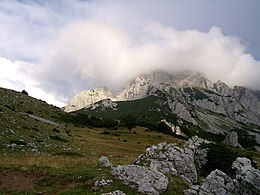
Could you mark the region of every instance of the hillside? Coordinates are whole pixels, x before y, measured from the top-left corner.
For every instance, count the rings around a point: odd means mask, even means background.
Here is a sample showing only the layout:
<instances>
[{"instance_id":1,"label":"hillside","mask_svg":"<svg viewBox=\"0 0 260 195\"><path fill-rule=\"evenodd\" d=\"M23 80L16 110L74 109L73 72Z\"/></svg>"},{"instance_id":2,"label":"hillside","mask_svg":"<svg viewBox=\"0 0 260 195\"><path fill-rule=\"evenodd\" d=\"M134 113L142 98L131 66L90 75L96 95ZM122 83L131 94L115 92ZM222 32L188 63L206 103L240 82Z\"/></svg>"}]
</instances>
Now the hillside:
<instances>
[{"instance_id":1,"label":"hillside","mask_svg":"<svg viewBox=\"0 0 260 195\"><path fill-rule=\"evenodd\" d=\"M107 169L101 169L96 166L99 158L103 155L109 156L111 161L116 164L126 164L134 161L134 159L148 147L163 141L172 142L182 145L185 141L160 133L152 132L146 128L136 127L131 134L125 127L109 128L110 134L106 134L107 128L96 128L92 126L81 123L81 120L77 120L77 115L73 114L67 114L60 109L22 93L6 89L0 88L0 136L1 140L0 153L1 158L0 165L0 194L37 194L43 192L49 194L66 193L92 193L104 190L94 186L95 179L101 178L103 174L109 175ZM135 190L128 187L117 181L112 187L105 190L108 192L118 188L135 194Z\"/></svg>"},{"instance_id":2,"label":"hillside","mask_svg":"<svg viewBox=\"0 0 260 195\"><path fill-rule=\"evenodd\" d=\"M132 188L112 175L109 168L97 166L100 156L107 156L113 165L126 165L126 167L137 166L135 162L144 152L168 143L182 151L188 137L197 134L219 142L220 138L211 133L206 133L196 126L182 119L170 111L165 103L164 95L151 96L133 101L124 101L114 102L110 100L103 100L92 105L87 108L77 112L67 113L58 108L31 97L26 94L6 89L0 88L0 135L1 139L0 158L0 194L99 194L120 190L128 194L137 194L138 189ZM162 194L183 194L183 190L190 188L180 174L175 175L167 175L169 182L167 187ZM223 150L228 157L247 156L255 160L258 166L260 161L259 153L247 150L243 151L237 148L230 148L225 150L212 147L213 152L216 148L221 152ZM174 123L182 121L182 129L185 135L176 135L163 120ZM124 116L134 116L135 123L129 132ZM114 184L104 187L100 184L95 185L96 181L108 181L112 180ZM215 154L210 162L217 162L218 154ZM167 152L163 148L161 152ZM224 167L231 165L227 163Z\"/></svg>"},{"instance_id":3,"label":"hillside","mask_svg":"<svg viewBox=\"0 0 260 195\"><path fill-rule=\"evenodd\" d=\"M185 131L188 137L196 134L208 139L215 135L215 137L223 138L229 131L236 131L242 137L247 137L249 146L244 146L252 149L255 145L260 145L260 109L259 92L242 87L237 86L231 88L221 81L214 83L208 80L206 76L200 73L192 72L187 72L175 74L168 73L161 71L156 71L148 74L143 74L129 82L125 86L115 97L108 97L87 105L79 111L82 114L92 115L106 118L110 118L118 120L129 114L134 115L137 119L139 125L151 128L156 130L157 125L161 120L165 120ZM85 95L84 98L89 99ZM244 139L242 142L246 142Z\"/></svg>"}]
</instances>

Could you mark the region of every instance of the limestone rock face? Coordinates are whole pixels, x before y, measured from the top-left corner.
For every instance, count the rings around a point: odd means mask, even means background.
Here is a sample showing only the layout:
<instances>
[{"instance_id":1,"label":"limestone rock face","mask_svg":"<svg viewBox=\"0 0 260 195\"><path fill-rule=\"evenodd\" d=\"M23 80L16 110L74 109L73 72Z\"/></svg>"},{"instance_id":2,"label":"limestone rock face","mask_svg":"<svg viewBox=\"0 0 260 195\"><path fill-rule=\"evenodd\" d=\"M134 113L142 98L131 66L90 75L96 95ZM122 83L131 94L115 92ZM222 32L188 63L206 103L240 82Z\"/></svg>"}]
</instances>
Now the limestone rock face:
<instances>
[{"instance_id":1,"label":"limestone rock face","mask_svg":"<svg viewBox=\"0 0 260 195\"><path fill-rule=\"evenodd\" d=\"M219 80L215 83L214 84L214 89L221 94L225 96L229 95L231 91L231 90L228 86L228 85L224 83Z\"/></svg>"},{"instance_id":2,"label":"limestone rock face","mask_svg":"<svg viewBox=\"0 0 260 195\"><path fill-rule=\"evenodd\" d=\"M162 173L155 170L152 170L146 167L134 165L127 165L125 166L119 166L113 167L111 172L112 176L118 177L124 184L132 186L136 186L138 188L138 192L149 194L153 194L151 195L158 194L166 190L169 182L168 183L168 178L163 174Z\"/></svg>"},{"instance_id":3,"label":"limestone rock face","mask_svg":"<svg viewBox=\"0 0 260 195\"><path fill-rule=\"evenodd\" d=\"M161 119L161 122L168 126L172 131L173 132L177 135L179 135L186 136L181 130L179 126L176 126L170 122L169 122L165 119Z\"/></svg>"},{"instance_id":4,"label":"limestone rock face","mask_svg":"<svg viewBox=\"0 0 260 195\"><path fill-rule=\"evenodd\" d=\"M185 148L183 149L178 147L174 144L168 144L164 142L146 149L145 153L141 155L136 159L135 163L137 164L144 163L144 165L150 164L150 168L157 168L157 170L162 171L164 170L166 174L167 173L173 175L177 174L182 175L190 181L190 183L196 183L198 180L196 168L195 163L195 154L200 151L199 146L203 143L208 143L208 141L202 139L195 136L189 140Z\"/></svg>"},{"instance_id":5,"label":"limestone rock face","mask_svg":"<svg viewBox=\"0 0 260 195\"><path fill-rule=\"evenodd\" d=\"M199 126L203 121L203 130L204 130L214 133L223 134L228 129L241 128L241 123L246 124L254 124L259 127L260 121L260 100L259 96L260 92L251 90L244 87L236 86L232 89L226 84L220 81L213 83L204 75L200 73L191 71L170 73L163 71L153 71L153 72L142 74L127 83L115 96L105 87L99 88L94 90L84 91L74 97L65 108L65 112L69 112L84 108L89 110L93 110L100 107L104 110L108 109L117 110L116 101L128 101L140 99L150 96L156 96L162 100L162 107L175 114L181 119L190 122L195 125ZM105 100L102 102L98 101Z\"/></svg>"},{"instance_id":6,"label":"limestone rock face","mask_svg":"<svg viewBox=\"0 0 260 195\"><path fill-rule=\"evenodd\" d=\"M245 158L237 158L235 162L232 165L232 169L233 167L236 171L236 179L239 183L239 192L245 194L260 194L260 170L253 168L249 159Z\"/></svg>"},{"instance_id":7,"label":"limestone rock face","mask_svg":"<svg viewBox=\"0 0 260 195\"><path fill-rule=\"evenodd\" d=\"M98 165L102 167L112 167L112 164L111 163L106 156L104 156L100 157L100 159L98 161Z\"/></svg>"},{"instance_id":8,"label":"limestone rock face","mask_svg":"<svg viewBox=\"0 0 260 195\"><path fill-rule=\"evenodd\" d=\"M200 195L217 194L222 195L226 194L230 194L231 195L234 187L232 179L220 170L216 170L212 172L205 178L204 182L201 187L199 193Z\"/></svg>"},{"instance_id":9,"label":"limestone rock face","mask_svg":"<svg viewBox=\"0 0 260 195\"><path fill-rule=\"evenodd\" d=\"M196 185L187 190L183 190L186 195L206 195L210 194L223 195L253 195L260 194L260 171L252 167L249 159L245 158L239 158L232 164L232 168L236 170L236 179L232 179L222 171L218 170L213 171L206 177L201 186Z\"/></svg>"},{"instance_id":10,"label":"limestone rock face","mask_svg":"<svg viewBox=\"0 0 260 195\"><path fill-rule=\"evenodd\" d=\"M152 71L154 72L139 75L137 78L131 81L126 84L122 91L121 91L116 95L116 99L120 101L131 100L143 98L147 96L152 94L156 90L154 89L160 90L164 90L168 91L172 87L178 89L182 89L188 87L199 87L209 89L213 89L213 83L207 79L207 78L204 74L196 72L188 71L173 74L162 71Z\"/></svg>"},{"instance_id":11,"label":"limestone rock face","mask_svg":"<svg viewBox=\"0 0 260 195\"><path fill-rule=\"evenodd\" d=\"M111 167L111 175L118 178L125 184L138 189L138 192L154 195L166 191L169 183L168 179L166 175L178 176L191 188L183 191L187 195L206 195L210 194L223 195L251 195L260 194L260 170L253 168L249 159L245 158L237 158L235 162L232 164L232 168L236 170L236 175L235 179L232 179L222 171L216 169L209 174L206 178L201 181L200 185L193 185L198 183L198 177L197 170L199 164L206 164L207 149L201 149L200 145L213 143L195 136L188 140L184 148L180 148L173 144L168 144L164 142L152 146L146 149L144 153L140 155L132 165L112 166L106 157L101 157L98 164ZM95 183L96 186L107 186L111 185L112 181L103 179Z\"/></svg>"},{"instance_id":12,"label":"limestone rock face","mask_svg":"<svg viewBox=\"0 0 260 195\"><path fill-rule=\"evenodd\" d=\"M104 99L102 100L101 100L93 104L86 106L85 109L93 110L97 108L100 108L102 110L110 109L111 110L115 110L113 111L117 110L117 103L113 101L110 99Z\"/></svg>"},{"instance_id":13,"label":"limestone rock face","mask_svg":"<svg viewBox=\"0 0 260 195\"><path fill-rule=\"evenodd\" d=\"M228 134L223 142L225 145L233 147L237 147L242 148L242 147L238 142L238 136L237 132L233 131Z\"/></svg>"},{"instance_id":14,"label":"limestone rock face","mask_svg":"<svg viewBox=\"0 0 260 195\"><path fill-rule=\"evenodd\" d=\"M105 87L101 87L93 90L89 90L83 91L78 94L71 99L68 104L65 108L64 111L66 112L70 112L78 110L84 108L97 102L104 99L112 99L114 98L113 94L109 91L109 89Z\"/></svg>"}]
</instances>

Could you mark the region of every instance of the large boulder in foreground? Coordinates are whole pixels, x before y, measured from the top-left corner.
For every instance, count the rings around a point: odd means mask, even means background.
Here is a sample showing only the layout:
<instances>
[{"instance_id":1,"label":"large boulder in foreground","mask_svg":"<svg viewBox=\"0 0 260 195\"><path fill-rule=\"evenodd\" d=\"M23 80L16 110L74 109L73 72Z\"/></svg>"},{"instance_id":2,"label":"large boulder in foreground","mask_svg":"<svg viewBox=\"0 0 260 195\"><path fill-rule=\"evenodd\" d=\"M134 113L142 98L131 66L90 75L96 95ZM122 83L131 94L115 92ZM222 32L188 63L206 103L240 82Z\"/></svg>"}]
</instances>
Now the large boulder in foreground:
<instances>
[{"instance_id":1,"label":"large boulder in foreground","mask_svg":"<svg viewBox=\"0 0 260 195\"><path fill-rule=\"evenodd\" d=\"M251 161L246 158L239 158L232 164L232 168L236 170L236 179L232 179L227 175L223 172L219 170L212 171L205 179L201 186L193 186L189 189L183 192L187 195L206 195L210 194L221 195L253 195L260 194L260 170L256 169L251 166Z\"/></svg>"},{"instance_id":2,"label":"large boulder in foreground","mask_svg":"<svg viewBox=\"0 0 260 195\"><path fill-rule=\"evenodd\" d=\"M133 187L137 187L138 191L138 192L155 195L166 190L169 182L167 177L163 174L162 173L157 171L158 170L152 170L149 168L143 166L133 165L124 165L126 166L121 166L113 167L111 172L112 176L114 176L120 179L124 184L129 185Z\"/></svg>"},{"instance_id":3,"label":"large boulder in foreground","mask_svg":"<svg viewBox=\"0 0 260 195\"><path fill-rule=\"evenodd\" d=\"M253 168L249 159L245 158L240 158L240 157L236 159L236 161L232 164L232 168L236 170L236 179L239 183L239 193L244 194L260 194L260 170Z\"/></svg>"},{"instance_id":4,"label":"large boulder in foreground","mask_svg":"<svg viewBox=\"0 0 260 195\"><path fill-rule=\"evenodd\" d=\"M200 149L200 145L206 143L211 143L206 140L201 139L195 136L188 140L185 148L181 148L173 144L168 144L165 142L153 146L146 149L145 153L141 155L137 158L135 163L138 164L150 165L151 168L157 167L157 170L162 172L171 174L172 175L176 175L178 172L178 175L183 175L183 178L185 178L185 182L189 184L193 184L198 182L198 177L196 168L195 163L195 157L198 153L201 156L206 156L205 151ZM199 160L205 161L201 157Z\"/></svg>"}]
</instances>

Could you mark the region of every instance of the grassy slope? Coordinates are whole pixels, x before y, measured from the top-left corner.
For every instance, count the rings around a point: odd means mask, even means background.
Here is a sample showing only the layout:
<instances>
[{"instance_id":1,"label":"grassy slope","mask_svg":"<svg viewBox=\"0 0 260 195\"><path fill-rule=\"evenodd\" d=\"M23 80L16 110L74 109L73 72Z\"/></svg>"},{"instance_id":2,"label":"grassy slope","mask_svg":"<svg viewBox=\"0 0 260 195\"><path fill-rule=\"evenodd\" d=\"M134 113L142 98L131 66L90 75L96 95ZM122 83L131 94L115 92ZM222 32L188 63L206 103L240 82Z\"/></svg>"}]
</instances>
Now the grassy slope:
<instances>
[{"instance_id":1,"label":"grassy slope","mask_svg":"<svg viewBox=\"0 0 260 195\"><path fill-rule=\"evenodd\" d=\"M103 111L98 108L94 110L84 110L84 109L78 112L85 114L90 114L99 117L108 118L119 119L123 116L128 114L132 114L136 116L144 116L148 117L152 119L156 119L156 121L163 117L173 120L174 120L178 119L176 115L168 111L167 110L167 106L163 104L165 102L159 98L155 96L149 96L149 97L142 99L130 101L122 102L117 102L118 106L117 105L118 110L111 110L107 109L106 112Z\"/></svg>"},{"instance_id":2,"label":"grassy slope","mask_svg":"<svg viewBox=\"0 0 260 195\"><path fill-rule=\"evenodd\" d=\"M113 164L128 164L133 162L136 157L144 151L147 147L164 141L177 143L179 146L183 145L184 141L161 133L151 132L145 128L137 127L130 133L126 128L110 129L111 135L100 134L106 130L101 128L76 127L72 124L61 122L59 118L68 114L57 108L23 94L13 91L0 88L0 136L1 140L0 147L0 168L1 176L11 170L15 170L23 174L24 172L39 176L39 178L32 189L26 189L17 192L10 189L2 189L0 182L0 194L36 194L40 192L47 194L99 194L119 189L130 194L136 194L136 190L124 185L120 182L114 179L114 184L108 188L94 187L94 182L99 179L103 178L107 179L111 178L108 169L101 169L97 166L97 162L101 155L107 155ZM179 193L186 187L177 176L176 178L171 178L171 184L166 194ZM47 124L30 118L23 113L29 112L33 114L58 123L58 126ZM69 142L64 142L57 139L50 139L50 136L56 136ZM19 145L13 148L9 146L12 143ZM15 184L15 179L11 181ZM180 187L172 188L176 185Z\"/></svg>"},{"instance_id":3,"label":"grassy slope","mask_svg":"<svg viewBox=\"0 0 260 195\"><path fill-rule=\"evenodd\" d=\"M0 182L0 194L36 194L40 193L49 194L101 194L101 192L108 192L119 189L129 194L137 194L136 190L132 189L111 177L107 169L97 167L97 162L101 155L106 155L114 165L132 163L136 157L142 153L147 147L164 141L176 143L180 146L184 144L183 140L164 134L150 131L146 128L140 127L134 128L131 134L126 128L109 129L110 134L101 134L107 129L101 128L93 128L78 126L69 123L61 122L60 118L68 118L71 116L57 108L23 94L0 88L0 136L1 140L0 145L0 176L11 170L16 170L22 173L27 172L33 175L37 175L38 179L32 189L25 189L18 192L2 188ZM152 109L163 106L157 99L151 98L149 104L141 101L134 102L135 108L132 109L133 104L128 107L119 102L119 106L124 106L123 113L130 112L147 114L146 110L148 105L152 105ZM182 194L182 190L188 187L177 177L170 177L170 182L169 189L163 194ZM51 125L29 118L25 114L28 110L36 115L58 123L58 126ZM109 188L94 187L94 182L102 178L114 180L114 184ZM7 146L13 140L23 141L27 145L13 148ZM159 119L162 113L157 111L151 111L148 118ZM50 136L55 136L66 140L69 142L64 142L57 139L50 139ZM259 154L252 153L259 162L260 158ZM36 145L36 147L31 147L30 143ZM37 148L36 152L31 150ZM108 116L112 116L110 112ZM168 115L170 120L171 116Z\"/></svg>"}]
</instances>

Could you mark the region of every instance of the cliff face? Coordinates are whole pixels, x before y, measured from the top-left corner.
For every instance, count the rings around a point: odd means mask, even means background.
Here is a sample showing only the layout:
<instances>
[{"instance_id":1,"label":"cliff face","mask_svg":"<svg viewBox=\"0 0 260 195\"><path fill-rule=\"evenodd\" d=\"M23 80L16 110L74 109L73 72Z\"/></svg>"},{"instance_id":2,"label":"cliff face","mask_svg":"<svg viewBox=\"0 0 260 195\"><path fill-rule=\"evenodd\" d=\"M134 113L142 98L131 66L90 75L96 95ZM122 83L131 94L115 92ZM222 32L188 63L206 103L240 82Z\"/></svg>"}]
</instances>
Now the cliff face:
<instances>
[{"instance_id":1,"label":"cliff face","mask_svg":"<svg viewBox=\"0 0 260 195\"><path fill-rule=\"evenodd\" d=\"M161 71L155 71L148 74L143 74L128 82L119 93L114 96L106 87L88 91L84 91L74 97L65 108L66 113L93 105L101 100L110 99L113 101L125 101L141 99L151 96L156 96L162 99L170 111L182 119L192 123L195 125L201 125L201 120L206 125L208 130L215 133L219 133L223 132L223 126L230 126L235 127L238 122L243 124L260 126L260 103L258 95L260 91L253 91L244 87L236 86L232 89L226 84L220 81L214 83L208 80L206 76L200 73L196 72L169 73Z\"/></svg>"},{"instance_id":2,"label":"cliff face","mask_svg":"<svg viewBox=\"0 0 260 195\"><path fill-rule=\"evenodd\" d=\"M71 99L68 104L65 108L65 112L70 112L78 110L84 108L97 102L104 99L113 99L113 95L108 88L104 87L103 87L92 90L89 90L83 91L78 94Z\"/></svg>"}]
</instances>

